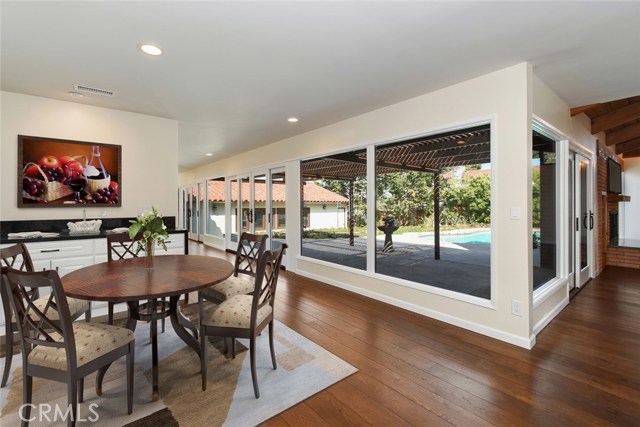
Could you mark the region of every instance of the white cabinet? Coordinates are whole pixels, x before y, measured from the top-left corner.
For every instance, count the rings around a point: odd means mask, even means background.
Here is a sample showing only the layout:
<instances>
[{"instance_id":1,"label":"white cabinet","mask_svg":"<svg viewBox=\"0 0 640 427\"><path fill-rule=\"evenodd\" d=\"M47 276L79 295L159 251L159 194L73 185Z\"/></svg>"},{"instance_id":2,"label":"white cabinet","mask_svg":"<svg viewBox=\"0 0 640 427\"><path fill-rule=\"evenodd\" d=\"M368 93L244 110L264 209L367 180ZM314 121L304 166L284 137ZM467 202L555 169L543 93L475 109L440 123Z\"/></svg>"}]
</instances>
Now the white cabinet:
<instances>
[{"instance_id":1,"label":"white cabinet","mask_svg":"<svg viewBox=\"0 0 640 427\"><path fill-rule=\"evenodd\" d=\"M25 242L30 254L36 271L55 269L61 277L73 271L83 267L107 261L107 254L106 237L96 239L85 239L63 240L44 242ZM166 241L167 247L166 253L159 245L154 253L159 256L170 254L186 254L185 233L171 233ZM93 302L92 307L92 317L106 314L107 302ZM0 306L0 335L4 333L5 315ZM117 304L115 307L116 311L126 310L126 304ZM12 246L14 244L3 244L2 247Z\"/></svg>"},{"instance_id":2,"label":"white cabinet","mask_svg":"<svg viewBox=\"0 0 640 427\"><path fill-rule=\"evenodd\" d=\"M36 270L46 270L53 269L57 270L59 275L63 276L74 270L90 265L94 263L94 239L83 239L81 240L75 240L44 242L28 243L26 245Z\"/></svg>"}]
</instances>

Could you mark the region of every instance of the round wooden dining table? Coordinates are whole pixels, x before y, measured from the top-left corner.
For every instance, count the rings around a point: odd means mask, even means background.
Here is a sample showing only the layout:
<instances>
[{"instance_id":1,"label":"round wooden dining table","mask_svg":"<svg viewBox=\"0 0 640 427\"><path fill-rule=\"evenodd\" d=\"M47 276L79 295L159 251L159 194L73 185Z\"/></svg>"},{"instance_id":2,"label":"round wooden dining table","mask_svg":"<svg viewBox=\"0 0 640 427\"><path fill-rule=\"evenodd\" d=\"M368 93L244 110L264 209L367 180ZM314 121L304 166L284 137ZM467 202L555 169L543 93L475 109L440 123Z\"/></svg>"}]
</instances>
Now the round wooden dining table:
<instances>
[{"instance_id":1,"label":"round wooden dining table","mask_svg":"<svg viewBox=\"0 0 640 427\"><path fill-rule=\"evenodd\" d=\"M95 301L126 302L128 306L127 328L135 330L138 319L151 321L153 401L159 399L157 333L157 319L169 317L176 334L200 356L200 348L197 339L197 329L190 320L181 314L178 304L181 295L208 287L227 279L233 272L233 264L223 259L207 256L191 255L164 255L156 257L153 268L146 268L144 257L126 259L92 265L74 271L61 278L66 295L74 298ZM98 372L96 383L96 393L101 394L102 381L108 366ZM168 307L161 299L169 297ZM148 301L142 305L140 301Z\"/></svg>"}]
</instances>

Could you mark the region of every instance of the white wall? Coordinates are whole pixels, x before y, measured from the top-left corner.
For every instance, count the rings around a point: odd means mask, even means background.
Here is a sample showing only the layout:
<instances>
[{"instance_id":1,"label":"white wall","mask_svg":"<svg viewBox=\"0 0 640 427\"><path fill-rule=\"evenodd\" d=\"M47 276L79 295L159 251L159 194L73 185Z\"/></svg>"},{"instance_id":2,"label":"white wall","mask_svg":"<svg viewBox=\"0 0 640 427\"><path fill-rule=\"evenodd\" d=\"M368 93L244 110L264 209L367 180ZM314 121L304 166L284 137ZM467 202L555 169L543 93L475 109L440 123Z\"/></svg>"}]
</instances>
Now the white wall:
<instances>
[{"instance_id":1,"label":"white wall","mask_svg":"<svg viewBox=\"0 0 640 427\"><path fill-rule=\"evenodd\" d=\"M177 184L178 180L178 121L144 115L3 91L0 95L1 107L1 189L0 220L66 219L82 217L82 209L78 207L52 208L17 208L17 134L122 145L122 167L121 188L122 206L105 208L108 217L134 217L141 211L157 205L164 216L177 216L178 210ZM87 208L87 217L97 217L102 208L98 207Z\"/></svg>"},{"instance_id":2,"label":"white wall","mask_svg":"<svg viewBox=\"0 0 640 427\"><path fill-rule=\"evenodd\" d=\"M310 224L309 229L316 229L337 228L345 225L344 214L340 215L337 207L335 204L327 203L325 209L322 208L323 204L305 204L305 206L310 208Z\"/></svg>"},{"instance_id":3,"label":"white wall","mask_svg":"<svg viewBox=\"0 0 640 427\"><path fill-rule=\"evenodd\" d=\"M596 155L596 137L590 134L590 120L584 113L571 118L569 106L534 74L533 79L532 103L533 113L537 119L541 120L557 133L563 135L563 138L581 146L585 149L592 152L592 179L594 184L592 190L592 198L594 202L594 210L596 216L598 211L595 205L597 198L597 189L595 184L597 180ZM545 326L568 304L568 281L560 280L553 288L546 290L541 287L540 292L536 295L532 309L532 321L533 333L537 334ZM597 228L593 232L593 243L594 247L593 254L597 253ZM557 248L560 253L565 253L570 249L559 244ZM562 193L557 196L563 201L567 198ZM530 276L530 289L533 289L533 277ZM594 221L597 227L598 221L597 217ZM561 171L561 176L567 174ZM591 263L595 267L595 260ZM559 272L561 266L557 266Z\"/></svg>"},{"instance_id":4,"label":"white wall","mask_svg":"<svg viewBox=\"0 0 640 427\"><path fill-rule=\"evenodd\" d=\"M523 63L337 123L189 171L180 176L181 183L186 184L208 177L231 175L253 168L287 165L287 180L293 184L287 187L287 212L294 215L289 205L300 199L300 186L295 184L297 160L382 142L393 141L486 120L493 121L492 135L493 165L492 184L495 196L492 202L492 233L497 244L493 245L492 262L493 300L489 303L424 286L406 286L369 273L337 268L302 258L288 265L289 269L390 303L525 347L532 346L530 319L531 294L529 284L530 259L529 254L530 195L526 190L530 184L530 117L531 67ZM299 254L299 221L292 215L288 220L287 230L291 244L290 253ZM511 315L511 303L514 299L524 303L523 317ZM511 207L521 208L521 220L510 220Z\"/></svg>"},{"instance_id":5,"label":"white wall","mask_svg":"<svg viewBox=\"0 0 640 427\"><path fill-rule=\"evenodd\" d=\"M624 219L624 238L629 239L636 239L640 240L640 157L628 158L624 159L623 188L623 194L631 197L630 202L622 202L618 204L624 209L623 217Z\"/></svg>"}]
</instances>

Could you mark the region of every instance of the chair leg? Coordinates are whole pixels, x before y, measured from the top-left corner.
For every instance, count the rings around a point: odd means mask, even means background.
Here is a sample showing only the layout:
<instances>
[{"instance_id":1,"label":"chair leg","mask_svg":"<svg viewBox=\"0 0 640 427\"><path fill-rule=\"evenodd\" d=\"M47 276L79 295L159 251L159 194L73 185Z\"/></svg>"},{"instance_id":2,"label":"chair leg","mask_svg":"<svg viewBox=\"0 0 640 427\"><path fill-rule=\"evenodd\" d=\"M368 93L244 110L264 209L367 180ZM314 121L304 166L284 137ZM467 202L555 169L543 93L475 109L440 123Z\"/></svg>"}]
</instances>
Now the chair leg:
<instances>
[{"instance_id":1,"label":"chair leg","mask_svg":"<svg viewBox=\"0 0 640 427\"><path fill-rule=\"evenodd\" d=\"M107 371L111 364L111 362L98 370L96 377L96 395L101 397L102 393L102 384Z\"/></svg>"},{"instance_id":2,"label":"chair leg","mask_svg":"<svg viewBox=\"0 0 640 427\"><path fill-rule=\"evenodd\" d=\"M31 410L32 404L32 387L33 377L25 374L23 370L23 399L22 414L22 418L21 427L27 427L29 422Z\"/></svg>"},{"instance_id":3,"label":"chair leg","mask_svg":"<svg viewBox=\"0 0 640 427\"><path fill-rule=\"evenodd\" d=\"M77 417L77 403L78 391L77 387L79 382L72 377L68 383L68 404L71 409L71 416L67 419L67 423L68 427L72 427L75 426Z\"/></svg>"},{"instance_id":4,"label":"chair leg","mask_svg":"<svg viewBox=\"0 0 640 427\"><path fill-rule=\"evenodd\" d=\"M132 414L133 402L134 375L134 359L135 347L133 342L129 344L129 351L126 356L127 372L127 412L129 415Z\"/></svg>"},{"instance_id":5,"label":"chair leg","mask_svg":"<svg viewBox=\"0 0 640 427\"><path fill-rule=\"evenodd\" d=\"M110 302L108 302L108 323L109 325L113 325L114 309L114 303Z\"/></svg>"},{"instance_id":6,"label":"chair leg","mask_svg":"<svg viewBox=\"0 0 640 427\"><path fill-rule=\"evenodd\" d=\"M253 335L250 339L250 358L251 372L255 397L259 398L260 396L257 379L256 369L255 338Z\"/></svg>"},{"instance_id":7,"label":"chair leg","mask_svg":"<svg viewBox=\"0 0 640 427\"><path fill-rule=\"evenodd\" d=\"M274 324L273 319L269 324L269 342L272 361L274 371L276 368L277 370L277 365L276 361L274 345L273 339L274 333Z\"/></svg>"},{"instance_id":8,"label":"chair leg","mask_svg":"<svg viewBox=\"0 0 640 427\"><path fill-rule=\"evenodd\" d=\"M205 391L207 387L207 376L208 354L208 350L207 337L205 333L205 328L201 326L200 331L200 353L201 371L202 387L202 391Z\"/></svg>"},{"instance_id":9,"label":"chair leg","mask_svg":"<svg viewBox=\"0 0 640 427\"><path fill-rule=\"evenodd\" d=\"M91 309L91 302L89 306L89 307L85 314L85 321L90 323L92 314Z\"/></svg>"},{"instance_id":10,"label":"chair leg","mask_svg":"<svg viewBox=\"0 0 640 427\"><path fill-rule=\"evenodd\" d=\"M162 298L162 308L163 312L162 321L162 328L161 330L163 334L165 331L165 322L164 309L166 301L166 298Z\"/></svg>"},{"instance_id":11,"label":"chair leg","mask_svg":"<svg viewBox=\"0 0 640 427\"><path fill-rule=\"evenodd\" d=\"M79 403L83 403L84 399L83 400L84 384L84 378L81 378L78 382L78 401Z\"/></svg>"},{"instance_id":12,"label":"chair leg","mask_svg":"<svg viewBox=\"0 0 640 427\"><path fill-rule=\"evenodd\" d=\"M234 360L236 356L236 342L235 338L231 338L232 357Z\"/></svg>"},{"instance_id":13,"label":"chair leg","mask_svg":"<svg viewBox=\"0 0 640 427\"><path fill-rule=\"evenodd\" d=\"M1 383L0 387L5 387L7 383L12 361L13 353L13 345L14 347L13 339L13 332L12 323L10 320L6 322L5 332L6 342L5 361L3 374ZM10 319L11 314L9 312L8 316Z\"/></svg>"}]
</instances>

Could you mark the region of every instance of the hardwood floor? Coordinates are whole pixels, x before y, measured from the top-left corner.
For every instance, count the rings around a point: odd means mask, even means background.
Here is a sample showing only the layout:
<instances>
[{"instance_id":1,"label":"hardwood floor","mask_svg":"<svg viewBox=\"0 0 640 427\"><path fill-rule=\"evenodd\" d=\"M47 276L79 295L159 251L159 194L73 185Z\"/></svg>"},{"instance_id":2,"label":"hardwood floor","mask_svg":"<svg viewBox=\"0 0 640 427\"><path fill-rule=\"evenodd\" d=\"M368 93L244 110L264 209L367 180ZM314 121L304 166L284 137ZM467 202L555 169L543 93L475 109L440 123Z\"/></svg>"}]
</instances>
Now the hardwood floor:
<instances>
[{"instance_id":1,"label":"hardwood floor","mask_svg":"<svg viewBox=\"0 0 640 427\"><path fill-rule=\"evenodd\" d=\"M359 372L278 415L263 425L270 426L346 426L350 425L419 426L640 426L640 270L608 268L578 294L556 319L539 334L535 348L529 351L288 272L281 274L278 288L276 316L280 321L358 368ZM190 252L222 256L221 252L191 243Z\"/></svg>"}]
</instances>

